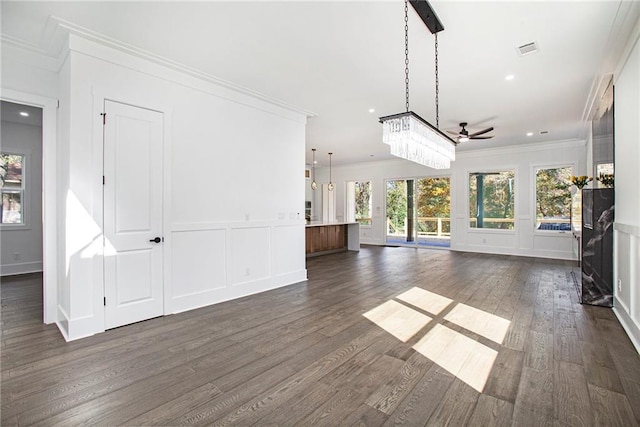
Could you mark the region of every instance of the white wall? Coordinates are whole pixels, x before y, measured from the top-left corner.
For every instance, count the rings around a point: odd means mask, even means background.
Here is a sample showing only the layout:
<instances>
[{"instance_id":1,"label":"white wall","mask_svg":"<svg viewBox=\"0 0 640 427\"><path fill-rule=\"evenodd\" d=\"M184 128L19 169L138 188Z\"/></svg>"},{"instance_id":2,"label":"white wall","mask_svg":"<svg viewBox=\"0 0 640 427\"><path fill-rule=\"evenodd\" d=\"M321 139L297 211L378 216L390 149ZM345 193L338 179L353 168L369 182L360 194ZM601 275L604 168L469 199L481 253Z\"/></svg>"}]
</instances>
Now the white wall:
<instances>
[{"instance_id":1,"label":"white wall","mask_svg":"<svg viewBox=\"0 0 640 427\"><path fill-rule=\"evenodd\" d=\"M55 99L58 95L57 72L59 68L59 60L45 56L28 49L24 49L6 42L2 40L0 54L2 65L1 85L3 89L9 89Z\"/></svg>"},{"instance_id":2,"label":"white wall","mask_svg":"<svg viewBox=\"0 0 640 427\"><path fill-rule=\"evenodd\" d=\"M0 228L1 263L0 270L2 275L19 274L42 271L43 264L42 189L42 128L38 126L2 121L0 139L3 152L25 155L24 175L25 183L25 199L23 203L25 225L14 227L8 225Z\"/></svg>"},{"instance_id":3,"label":"white wall","mask_svg":"<svg viewBox=\"0 0 640 427\"><path fill-rule=\"evenodd\" d=\"M102 219L102 123L100 115L104 98L164 112L165 121L164 260L165 314L186 310L305 280L304 233L304 154L306 117L302 114L77 37L69 36L69 54L60 74L60 167L64 207L60 212L64 234L64 265L59 292L59 324L67 338L74 339L104 330L101 229Z\"/></svg>"},{"instance_id":4,"label":"white wall","mask_svg":"<svg viewBox=\"0 0 640 427\"><path fill-rule=\"evenodd\" d=\"M457 153L457 158L450 169L438 171L403 160L391 160L334 167L332 176L336 187L338 221L344 218L346 181L372 181L373 201L373 218L371 227L361 226L360 231L361 244L385 244L385 198L384 185L386 179L446 176L451 177L451 204L452 226L451 249L455 250L566 259L573 259L571 233L535 231L535 209L534 176L536 167L549 166L572 165L576 174L585 174L585 141L572 141L541 144L518 148L487 149ZM516 228L512 231L475 229L468 228L468 173L476 171L491 171L503 169L516 169L515 203ZM328 181L328 172L326 168L317 169L318 182L322 183ZM312 194L315 198L315 209L321 209L321 200L318 194Z\"/></svg>"},{"instance_id":5,"label":"white wall","mask_svg":"<svg viewBox=\"0 0 640 427\"><path fill-rule=\"evenodd\" d=\"M640 134L640 46L638 34L640 31L636 31L636 37L632 40L631 49L614 81L615 90L615 202L614 247L614 283L618 283L614 292L614 310L636 347L640 352L640 199L639 195L640 183L640 146L637 139Z\"/></svg>"}]
</instances>

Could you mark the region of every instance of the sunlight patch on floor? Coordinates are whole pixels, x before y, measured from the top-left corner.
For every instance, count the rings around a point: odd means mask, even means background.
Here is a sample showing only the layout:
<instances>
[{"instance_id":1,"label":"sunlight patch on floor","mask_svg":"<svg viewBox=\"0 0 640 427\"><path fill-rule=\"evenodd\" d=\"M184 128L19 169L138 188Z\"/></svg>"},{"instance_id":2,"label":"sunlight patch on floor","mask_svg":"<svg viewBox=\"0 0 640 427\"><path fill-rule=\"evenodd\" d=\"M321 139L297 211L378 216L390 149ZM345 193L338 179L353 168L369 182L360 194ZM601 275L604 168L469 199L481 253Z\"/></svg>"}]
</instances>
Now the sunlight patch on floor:
<instances>
[{"instance_id":1,"label":"sunlight patch on floor","mask_svg":"<svg viewBox=\"0 0 640 427\"><path fill-rule=\"evenodd\" d=\"M435 324L433 328L416 343L412 348L442 367L479 392L483 391L497 357L497 351L459 332L453 330L442 324ZM495 315L461 303L418 287L414 287L397 296L396 299L436 316L453 304L455 305L442 319L499 344L503 343L511 322ZM406 342L434 319L406 305L394 300L389 300L364 314L365 317L401 341Z\"/></svg>"},{"instance_id":2,"label":"sunlight patch on floor","mask_svg":"<svg viewBox=\"0 0 640 427\"><path fill-rule=\"evenodd\" d=\"M417 343L412 347L417 351L442 367L478 391L482 392L497 356L498 352L442 325L438 324Z\"/></svg>"},{"instance_id":3,"label":"sunlight patch on floor","mask_svg":"<svg viewBox=\"0 0 640 427\"><path fill-rule=\"evenodd\" d=\"M400 300L408 303L432 314L437 315L454 301L453 300L417 287L413 287L407 291L395 297Z\"/></svg>"},{"instance_id":4,"label":"sunlight patch on floor","mask_svg":"<svg viewBox=\"0 0 640 427\"><path fill-rule=\"evenodd\" d=\"M467 305L459 303L443 318L446 320L493 341L501 345L510 325L510 321Z\"/></svg>"},{"instance_id":5,"label":"sunlight patch on floor","mask_svg":"<svg viewBox=\"0 0 640 427\"><path fill-rule=\"evenodd\" d=\"M421 313L395 301L391 300L384 303L364 314L365 317L395 337L405 342L415 335L421 329L433 319Z\"/></svg>"}]
</instances>

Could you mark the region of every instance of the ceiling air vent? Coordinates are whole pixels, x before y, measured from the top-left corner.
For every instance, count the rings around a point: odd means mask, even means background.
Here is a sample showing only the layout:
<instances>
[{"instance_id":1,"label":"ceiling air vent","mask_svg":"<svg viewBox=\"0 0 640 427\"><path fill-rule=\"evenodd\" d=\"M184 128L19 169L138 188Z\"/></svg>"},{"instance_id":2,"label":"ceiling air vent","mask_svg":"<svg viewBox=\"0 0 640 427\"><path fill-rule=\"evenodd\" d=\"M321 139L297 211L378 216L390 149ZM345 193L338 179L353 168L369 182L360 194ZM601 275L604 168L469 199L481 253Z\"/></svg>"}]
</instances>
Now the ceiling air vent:
<instances>
[{"instance_id":1,"label":"ceiling air vent","mask_svg":"<svg viewBox=\"0 0 640 427\"><path fill-rule=\"evenodd\" d=\"M536 41L519 46L517 49L520 55L522 56L534 53L538 51L540 49L539 48Z\"/></svg>"}]
</instances>

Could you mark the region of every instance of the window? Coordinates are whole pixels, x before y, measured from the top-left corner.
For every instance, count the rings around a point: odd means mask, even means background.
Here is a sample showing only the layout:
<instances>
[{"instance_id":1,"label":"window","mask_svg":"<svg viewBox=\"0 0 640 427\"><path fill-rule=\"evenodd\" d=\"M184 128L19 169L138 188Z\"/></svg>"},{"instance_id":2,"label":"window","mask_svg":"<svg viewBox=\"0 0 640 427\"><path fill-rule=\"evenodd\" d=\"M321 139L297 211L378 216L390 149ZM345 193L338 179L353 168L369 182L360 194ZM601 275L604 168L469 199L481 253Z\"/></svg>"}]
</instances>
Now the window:
<instances>
[{"instance_id":1,"label":"window","mask_svg":"<svg viewBox=\"0 0 640 427\"><path fill-rule=\"evenodd\" d=\"M570 178L572 174L572 167L566 166L567 167L541 168L536 169L536 229L541 230L555 230L566 231L571 230L571 207Z\"/></svg>"},{"instance_id":2,"label":"window","mask_svg":"<svg viewBox=\"0 0 640 427\"><path fill-rule=\"evenodd\" d=\"M24 201L24 155L3 153L0 156L0 194L2 194L2 204L0 207L0 222L3 224L24 224L23 199Z\"/></svg>"},{"instance_id":3,"label":"window","mask_svg":"<svg viewBox=\"0 0 640 427\"><path fill-rule=\"evenodd\" d=\"M609 187L613 187L614 169L614 163L600 163L596 165L596 173L593 178L597 183L597 187L594 185L595 188L607 188L604 182L608 179L610 183Z\"/></svg>"},{"instance_id":4,"label":"window","mask_svg":"<svg viewBox=\"0 0 640 427\"><path fill-rule=\"evenodd\" d=\"M372 225L371 212L372 212L371 181L354 181L347 183L347 191L348 199L347 203L348 209L348 216L350 220L358 222L362 225Z\"/></svg>"},{"instance_id":5,"label":"window","mask_svg":"<svg viewBox=\"0 0 640 427\"><path fill-rule=\"evenodd\" d=\"M0 192L2 196L2 204L0 208L0 219L2 224L24 224L23 199L24 201L24 156L14 154L0 153Z\"/></svg>"},{"instance_id":6,"label":"window","mask_svg":"<svg viewBox=\"0 0 640 427\"><path fill-rule=\"evenodd\" d=\"M469 174L469 196L470 228L497 229L510 230L514 229L515 224L514 217L514 185L515 171L502 171L498 172L475 172Z\"/></svg>"}]
</instances>

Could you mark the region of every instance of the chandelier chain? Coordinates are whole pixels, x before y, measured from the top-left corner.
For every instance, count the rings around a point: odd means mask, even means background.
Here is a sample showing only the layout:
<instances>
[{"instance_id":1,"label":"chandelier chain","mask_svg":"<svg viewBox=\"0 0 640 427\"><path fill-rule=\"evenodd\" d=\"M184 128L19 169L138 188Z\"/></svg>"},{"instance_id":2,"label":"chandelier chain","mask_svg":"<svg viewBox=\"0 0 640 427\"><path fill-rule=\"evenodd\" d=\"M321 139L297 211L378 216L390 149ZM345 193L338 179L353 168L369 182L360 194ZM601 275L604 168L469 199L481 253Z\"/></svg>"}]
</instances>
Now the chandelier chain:
<instances>
[{"instance_id":1,"label":"chandelier chain","mask_svg":"<svg viewBox=\"0 0 640 427\"><path fill-rule=\"evenodd\" d=\"M439 128L439 93L438 60L438 36L436 32L435 34L435 90L435 95L436 117L436 128L440 129Z\"/></svg>"},{"instance_id":2,"label":"chandelier chain","mask_svg":"<svg viewBox=\"0 0 640 427\"><path fill-rule=\"evenodd\" d=\"M404 9L405 15L405 91L406 101L405 105L406 109L406 112L409 112L409 52L408 29L408 0L405 0L405 11Z\"/></svg>"}]
</instances>

